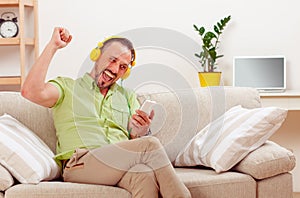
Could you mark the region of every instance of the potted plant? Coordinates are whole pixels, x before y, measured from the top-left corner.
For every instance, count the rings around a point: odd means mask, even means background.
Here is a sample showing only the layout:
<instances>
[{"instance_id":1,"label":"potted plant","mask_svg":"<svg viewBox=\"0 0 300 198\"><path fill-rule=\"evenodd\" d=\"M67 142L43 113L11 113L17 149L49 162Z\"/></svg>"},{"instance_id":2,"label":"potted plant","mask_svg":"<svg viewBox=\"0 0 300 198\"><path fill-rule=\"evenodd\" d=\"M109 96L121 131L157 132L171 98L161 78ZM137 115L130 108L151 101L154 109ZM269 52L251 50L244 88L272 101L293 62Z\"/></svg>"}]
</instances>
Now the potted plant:
<instances>
[{"instance_id":1,"label":"potted plant","mask_svg":"<svg viewBox=\"0 0 300 198\"><path fill-rule=\"evenodd\" d=\"M210 31L206 31L204 27L203 26L199 28L196 24L193 25L195 29L199 34L202 40L202 50L199 54L195 52L195 56L200 59L199 61L203 69L203 71L198 73L200 81L201 86L218 86L220 83L221 76L221 72L216 72L217 59L218 59L224 56L223 55L219 55L217 51L220 37L221 33L222 34L225 27L232 17L230 15L226 17L225 17L215 24L213 28L214 32Z\"/></svg>"}]
</instances>

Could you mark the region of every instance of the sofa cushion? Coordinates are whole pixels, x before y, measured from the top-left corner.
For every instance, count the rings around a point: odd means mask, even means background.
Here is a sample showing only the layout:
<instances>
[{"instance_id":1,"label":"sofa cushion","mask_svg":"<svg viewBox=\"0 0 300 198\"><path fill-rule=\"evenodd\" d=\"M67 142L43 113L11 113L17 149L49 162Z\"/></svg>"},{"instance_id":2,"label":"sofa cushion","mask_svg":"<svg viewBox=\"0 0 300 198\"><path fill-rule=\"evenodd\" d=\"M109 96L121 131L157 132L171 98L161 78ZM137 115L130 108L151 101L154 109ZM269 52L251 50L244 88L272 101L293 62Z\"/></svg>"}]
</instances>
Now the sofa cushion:
<instances>
[{"instance_id":1,"label":"sofa cushion","mask_svg":"<svg viewBox=\"0 0 300 198\"><path fill-rule=\"evenodd\" d=\"M127 198L131 198L131 194L127 191L121 188L117 187L101 185L86 184L63 182L52 181L50 182L41 182L35 185L29 184L19 184L12 187L8 189L5 193L5 198L21 198L28 197L51 198L58 197L69 198L93 198L97 197L106 198L118 197Z\"/></svg>"},{"instance_id":2,"label":"sofa cushion","mask_svg":"<svg viewBox=\"0 0 300 198\"><path fill-rule=\"evenodd\" d=\"M281 126L287 115L287 110L275 107L247 109L239 105L230 109L224 114L201 130L187 145L177 157L175 161L175 166L190 166L201 165L213 168L217 173L227 171L235 165L246 156L246 155L260 146Z\"/></svg>"},{"instance_id":3,"label":"sofa cushion","mask_svg":"<svg viewBox=\"0 0 300 198\"><path fill-rule=\"evenodd\" d=\"M8 114L4 114L4 115L0 117L0 162L19 182L24 183L37 183L43 180L50 180L56 178L60 175L60 169L56 163L53 158L54 155L47 145L30 130L17 120Z\"/></svg>"},{"instance_id":4,"label":"sofa cushion","mask_svg":"<svg viewBox=\"0 0 300 198\"><path fill-rule=\"evenodd\" d=\"M56 149L56 141L57 141L55 129L53 122L51 109L41 106L30 101L21 96L20 92L11 92L1 91L0 94L1 101L0 104L0 116L6 113L14 117L15 118L35 133L48 145L54 153Z\"/></svg>"},{"instance_id":5,"label":"sofa cushion","mask_svg":"<svg viewBox=\"0 0 300 198\"><path fill-rule=\"evenodd\" d=\"M10 173L8 172L6 168L4 168L0 163L0 191L4 191L8 188L10 187L14 184L14 180Z\"/></svg>"},{"instance_id":6,"label":"sofa cushion","mask_svg":"<svg viewBox=\"0 0 300 198\"><path fill-rule=\"evenodd\" d=\"M257 149L248 154L244 159L233 168L234 170L245 173L250 175L256 179L262 179L274 176L283 173L289 172L294 168L296 164L296 160L293 152L271 141L267 141L267 142Z\"/></svg>"},{"instance_id":7,"label":"sofa cushion","mask_svg":"<svg viewBox=\"0 0 300 198\"><path fill-rule=\"evenodd\" d=\"M219 197L235 197L252 198L256 197L256 182L251 176L244 174L236 172L230 172L230 171L218 174L214 171L210 169L205 169L197 167L195 168L175 168L177 174L181 181L183 181L191 193L192 197L212 197L210 198Z\"/></svg>"},{"instance_id":8,"label":"sofa cushion","mask_svg":"<svg viewBox=\"0 0 300 198\"><path fill-rule=\"evenodd\" d=\"M286 173L278 175L272 177L261 180L257 180L257 197L260 198L296 198L299 196L293 196L293 177L291 173Z\"/></svg>"}]
</instances>

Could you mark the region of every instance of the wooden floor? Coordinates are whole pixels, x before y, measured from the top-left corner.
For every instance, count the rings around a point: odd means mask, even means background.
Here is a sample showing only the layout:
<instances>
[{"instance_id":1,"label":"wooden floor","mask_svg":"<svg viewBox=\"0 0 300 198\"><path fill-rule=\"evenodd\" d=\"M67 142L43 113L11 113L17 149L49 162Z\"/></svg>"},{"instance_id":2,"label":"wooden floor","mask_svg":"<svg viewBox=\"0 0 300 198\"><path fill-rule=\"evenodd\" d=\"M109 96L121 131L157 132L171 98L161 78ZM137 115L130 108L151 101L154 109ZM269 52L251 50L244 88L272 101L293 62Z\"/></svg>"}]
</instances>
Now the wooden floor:
<instances>
[{"instance_id":1,"label":"wooden floor","mask_svg":"<svg viewBox=\"0 0 300 198\"><path fill-rule=\"evenodd\" d=\"M293 193L293 198L300 198L300 192L296 192L298 193Z\"/></svg>"}]
</instances>

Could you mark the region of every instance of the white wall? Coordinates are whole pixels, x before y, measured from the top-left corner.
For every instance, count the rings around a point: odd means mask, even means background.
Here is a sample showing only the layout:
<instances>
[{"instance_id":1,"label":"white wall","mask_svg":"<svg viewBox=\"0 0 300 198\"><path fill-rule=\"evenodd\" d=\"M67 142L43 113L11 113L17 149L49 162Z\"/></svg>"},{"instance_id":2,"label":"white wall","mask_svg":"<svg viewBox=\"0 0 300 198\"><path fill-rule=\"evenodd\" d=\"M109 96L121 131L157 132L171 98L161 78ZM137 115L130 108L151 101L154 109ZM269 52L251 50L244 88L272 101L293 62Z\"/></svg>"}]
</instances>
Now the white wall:
<instances>
[{"instance_id":1,"label":"white wall","mask_svg":"<svg viewBox=\"0 0 300 198\"><path fill-rule=\"evenodd\" d=\"M68 28L75 38L69 46L56 55L47 77L50 78L60 75L67 75L73 77L77 76L82 64L92 48L96 46L97 42L108 36L116 34L133 29L147 27L157 27L166 28L180 32L197 42L201 41L192 26L195 23L199 25L204 25L209 28L224 16L231 15L232 19L226 28L221 38L220 52L225 55L219 62L220 68L223 73L224 85L232 85L232 57L238 55L275 55L282 54L287 57L287 85L288 89L300 89L300 85L298 75L300 72L300 60L298 57L298 36L300 33L300 15L296 0L281 1L265 0L264 1L258 0L247 1L243 0L225 0L221 1L215 0L206 1L192 0L185 1L161 0L144 1L136 0L127 1L121 0L108 1L88 0L84 1L74 0L51 0L53 1L39 0L39 7L40 39L40 45L41 51L51 36L53 26L63 26ZM187 68L191 71L189 79L192 86L198 86L197 77L192 70L195 68ZM145 55L138 51L137 65L145 61L141 59ZM171 59L172 57L161 55L156 55L156 59ZM191 55L195 52L191 50ZM174 58L174 66L176 63Z\"/></svg>"}]
</instances>

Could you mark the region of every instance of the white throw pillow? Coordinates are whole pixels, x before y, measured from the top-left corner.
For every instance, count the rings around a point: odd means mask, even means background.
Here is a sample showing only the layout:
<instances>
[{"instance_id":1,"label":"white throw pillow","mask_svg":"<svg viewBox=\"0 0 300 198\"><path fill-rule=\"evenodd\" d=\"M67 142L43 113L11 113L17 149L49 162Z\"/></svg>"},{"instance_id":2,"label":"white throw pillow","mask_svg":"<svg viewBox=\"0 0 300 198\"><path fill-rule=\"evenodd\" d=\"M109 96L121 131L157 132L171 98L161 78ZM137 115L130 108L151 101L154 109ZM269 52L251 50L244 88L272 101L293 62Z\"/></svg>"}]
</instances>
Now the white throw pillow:
<instances>
[{"instance_id":1,"label":"white throw pillow","mask_svg":"<svg viewBox=\"0 0 300 198\"><path fill-rule=\"evenodd\" d=\"M50 149L39 137L13 117L7 114L2 115L4 116L0 116L0 163L21 183L37 183L43 180L51 180L58 177L60 173L60 169L59 167L53 158L54 154Z\"/></svg>"},{"instance_id":2,"label":"white throw pillow","mask_svg":"<svg viewBox=\"0 0 300 198\"><path fill-rule=\"evenodd\" d=\"M209 124L196 134L183 150L177 155L175 162L175 166L190 166L201 165L213 168L217 173L229 170L241 160L249 153L264 144L269 137L281 126L287 115L287 110L275 107L271 107L250 109L245 109L239 105L230 109L217 119Z\"/></svg>"}]
</instances>

